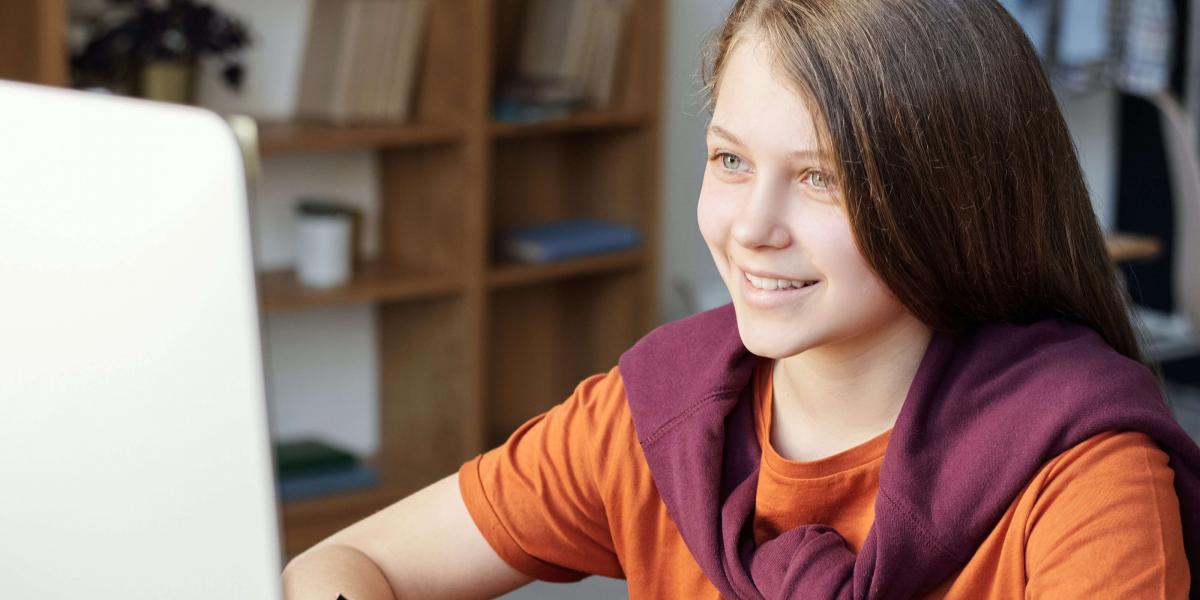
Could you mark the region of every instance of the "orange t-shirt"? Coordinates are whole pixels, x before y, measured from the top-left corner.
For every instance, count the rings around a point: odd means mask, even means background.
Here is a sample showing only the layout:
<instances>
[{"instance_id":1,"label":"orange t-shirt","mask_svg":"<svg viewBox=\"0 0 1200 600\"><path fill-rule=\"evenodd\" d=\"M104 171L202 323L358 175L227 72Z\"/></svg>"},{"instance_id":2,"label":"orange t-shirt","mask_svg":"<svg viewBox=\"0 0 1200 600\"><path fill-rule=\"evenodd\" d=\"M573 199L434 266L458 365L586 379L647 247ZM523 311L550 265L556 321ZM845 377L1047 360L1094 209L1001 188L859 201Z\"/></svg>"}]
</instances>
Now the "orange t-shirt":
<instances>
[{"instance_id":1,"label":"orange t-shirt","mask_svg":"<svg viewBox=\"0 0 1200 600\"><path fill-rule=\"evenodd\" d=\"M548 581L573 581L588 573L627 579L631 598L721 598L690 554L658 493L635 432L618 368L585 379L565 402L523 424L505 444L464 464L459 471L461 495L480 531L501 557L525 575ZM929 598L1187 598L1190 574L1183 544L1179 507L1167 455L1145 433L1109 431L1089 438L1046 463L1023 489L965 567L947 579ZM772 369L760 367L754 375L757 433L763 452L754 519L755 536L760 542L800 524L821 523L835 528L857 553L873 523L880 468L891 431L820 461L801 462L784 459L770 445Z\"/></svg>"}]
</instances>

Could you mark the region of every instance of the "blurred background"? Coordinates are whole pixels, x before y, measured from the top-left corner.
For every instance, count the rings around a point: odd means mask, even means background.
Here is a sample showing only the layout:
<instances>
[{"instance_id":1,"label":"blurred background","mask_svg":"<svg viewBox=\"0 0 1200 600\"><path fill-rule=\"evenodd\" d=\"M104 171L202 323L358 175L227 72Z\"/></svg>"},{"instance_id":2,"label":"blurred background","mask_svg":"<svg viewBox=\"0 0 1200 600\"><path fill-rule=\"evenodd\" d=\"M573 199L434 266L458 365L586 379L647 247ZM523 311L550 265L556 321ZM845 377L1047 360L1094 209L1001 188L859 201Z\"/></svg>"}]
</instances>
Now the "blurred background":
<instances>
[{"instance_id":1,"label":"blurred background","mask_svg":"<svg viewBox=\"0 0 1200 600\"><path fill-rule=\"evenodd\" d=\"M733 3L727 0L0 0L0 78L202 106L233 117L247 153L273 436L277 442L287 552L293 555L331 533L454 470L465 460L502 442L521 423L564 399L584 376L610 369L624 349L658 324L726 303L728 296L695 225L695 204L704 167L706 113L698 75L704 43ZM1077 147L1113 264L1126 280L1149 356L1163 366L1173 410L1195 437L1200 430L1200 172L1193 119L1200 111L1199 9L1189 0L1004 0L1042 54ZM595 578L573 586L534 585L510 597L624 597L622 582Z\"/></svg>"}]
</instances>

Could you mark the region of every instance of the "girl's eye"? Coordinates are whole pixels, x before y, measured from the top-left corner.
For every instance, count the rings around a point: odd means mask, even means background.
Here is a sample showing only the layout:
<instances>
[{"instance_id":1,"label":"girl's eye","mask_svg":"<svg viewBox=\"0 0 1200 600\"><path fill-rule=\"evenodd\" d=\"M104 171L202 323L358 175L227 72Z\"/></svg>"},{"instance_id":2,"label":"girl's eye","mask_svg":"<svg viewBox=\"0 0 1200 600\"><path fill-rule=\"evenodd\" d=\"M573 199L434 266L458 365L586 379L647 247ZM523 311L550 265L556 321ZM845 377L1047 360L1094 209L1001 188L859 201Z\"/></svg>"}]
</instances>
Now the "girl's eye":
<instances>
[{"instance_id":1,"label":"girl's eye","mask_svg":"<svg viewBox=\"0 0 1200 600\"><path fill-rule=\"evenodd\" d=\"M719 153L718 156L722 167L730 171L739 171L743 165L743 162L741 158L735 155L728 153Z\"/></svg>"},{"instance_id":2,"label":"girl's eye","mask_svg":"<svg viewBox=\"0 0 1200 600\"><path fill-rule=\"evenodd\" d=\"M821 171L814 171L816 170L807 172L805 177L809 182L812 187L820 191L829 191L834 187L832 179L829 175Z\"/></svg>"}]
</instances>

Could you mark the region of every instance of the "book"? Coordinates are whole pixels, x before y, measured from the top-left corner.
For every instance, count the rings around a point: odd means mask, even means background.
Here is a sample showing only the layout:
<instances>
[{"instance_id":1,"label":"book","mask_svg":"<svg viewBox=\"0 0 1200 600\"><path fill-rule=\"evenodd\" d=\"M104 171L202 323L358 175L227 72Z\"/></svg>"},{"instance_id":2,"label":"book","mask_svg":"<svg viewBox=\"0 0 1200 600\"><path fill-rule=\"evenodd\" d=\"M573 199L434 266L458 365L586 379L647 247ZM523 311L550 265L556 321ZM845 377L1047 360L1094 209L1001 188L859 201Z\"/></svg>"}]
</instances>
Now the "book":
<instances>
[{"instance_id":1,"label":"book","mask_svg":"<svg viewBox=\"0 0 1200 600\"><path fill-rule=\"evenodd\" d=\"M408 120L413 112L414 96L418 84L424 44L429 0L405 0L402 25L397 28L400 44L397 56L398 65L394 83L390 90L385 114L390 119L400 121Z\"/></svg>"},{"instance_id":2,"label":"book","mask_svg":"<svg viewBox=\"0 0 1200 600\"><path fill-rule=\"evenodd\" d=\"M533 122L565 117L575 112L580 105L580 100L574 86L564 86L560 80L545 80L515 79L505 83L499 92L492 109L494 119L498 121L517 122Z\"/></svg>"},{"instance_id":3,"label":"book","mask_svg":"<svg viewBox=\"0 0 1200 600\"><path fill-rule=\"evenodd\" d=\"M428 0L314 0L310 21L298 93L297 113L300 118L330 122L339 125L348 124L405 121L410 114L427 11Z\"/></svg>"},{"instance_id":4,"label":"book","mask_svg":"<svg viewBox=\"0 0 1200 600\"><path fill-rule=\"evenodd\" d=\"M371 45L377 34L379 15L382 6L378 0L352 0L349 5L356 27L348 60L343 64L348 75L344 97L345 105L336 106L332 114L334 122L340 124L358 123L365 120L363 106L369 96L372 83L377 74L378 50Z\"/></svg>"},{"instance_id":5,"label":"book","mask_svg":"<svg viewBox=\"0 0 1200 600\"><path fill-rule=\"evenodd\" d=\"M585 93L588 103L594 108L606 108L613 103L615 92L615 83L620 64L620 55L624 45L624 39L630 6L629 0L597 0L601 6L601 16L597 19L601 24L597 35L600 39L596 44L595 51L591 61L592 69L585 81Z\"/></svg>"},{"instance_id":6,"label":"book","mask_svg":"<svg viewBox=\"0 0 1200 600\"><path fill-rule=\"evenodd\" d=\"M348 466L334 467L279 476L279 494L282 501L289 502L331 494L375 487L379 482L378 470L368 465L357 463Z\"/></svg>"},{"instance_id":7,"label":"book","mask_svg":"<svg viewBox=\"0 0 1200 600\"><path fill-rule=\"evenodd\" d=\"M325 116L334 102L335 92L339 85L338 77L345 73L340 64L340 57L346 49L349 41L347 35L352 27L349 21L350 13L347 9L348 0L314 0L310 15L298 97L297 112L303 116Z\"/></svg>"},{"instance_id":8,"label":"book","mask_svg":"<svg viewBox=\"0 0 1200 600\"><path fill-rule=\"evenodd\" d=\"M400 55L405 38L401 33L405 26L405 15L409 2L402 0L386 0L386 14L380 18L380 35L378 51L380 56L378 76L371 102L368 116L371 120L378 121L388 120L389 107L401 66Z\"/></svg>"},{"instance_id":9,"label":"book","mask_svg":"<svg viewBox=\"0 0 1200 600\"><path fill-rule=\"evenodd\" d=\"M544 263L623 250L636 247L641 243L641 236L636 228L618 223L596 219L573 219L539 225L517 228L507 231L501 238L502 252L507 258L521 262Z\"/></svg>"},{"instance_id":10,"label":"book","mask_svg":"<svg viewBox=\"0 0 1200 600\"><path fill-rule=\"evenodd\" d=\"M561 116L584 107L601 110L609 107L612 103L624 32L631 0L530 0L525 13L516 63L512 74L499 87L493 113L498 120L530 121Z\"/></svg>"},{"instance_id":11,"label":"book","mask_svg":"<svg viewBox=\"0 0 1200 600\"><path fill-rule=\"evenodd\" d=\"M385 93L383 83L391 58L388 48L389 41L395 38L390 20L396 0L357 0L365 5L365 16L366 24L363 35L358 39L360 61L354 66L361 71L362 78L355 101L354 115L353 119L357 122L369 122L378 120L378 105L383 103L381 96Z\"/></svg>"},{"instance_id":12,"label":"book","mask_svg":"<svg viewBox=\"0 0 1200 600\"><path fill-rule=\"evenodd\" d=\"M276 469L280 476L315 471L331 468L351 466L358 462L356 455L316 438L303 438L292 440L274 442L274 449Z\"/></svg>"}]
</instances>

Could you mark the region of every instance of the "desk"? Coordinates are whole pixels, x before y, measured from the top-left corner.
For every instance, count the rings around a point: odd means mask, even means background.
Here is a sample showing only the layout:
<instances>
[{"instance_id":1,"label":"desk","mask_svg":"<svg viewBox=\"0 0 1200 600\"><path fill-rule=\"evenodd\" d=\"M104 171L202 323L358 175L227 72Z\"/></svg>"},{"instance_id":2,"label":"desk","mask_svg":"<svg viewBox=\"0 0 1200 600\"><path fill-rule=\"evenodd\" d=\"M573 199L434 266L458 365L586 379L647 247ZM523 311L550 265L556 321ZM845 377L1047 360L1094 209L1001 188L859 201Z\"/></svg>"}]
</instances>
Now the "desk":
<instances>
[{"instance_id":1,"label":"desk","mask_svg":"<svg viewBox=\"0 0 1200 600\"><path fill-rule=\"evenodd\" d=\"M1142 235L1115 232L1105 234L1105 243L1112 263L1153 258L1159 254L1161 250L1160 241L1154 237Z\"/></svg>"}]
</instances>

